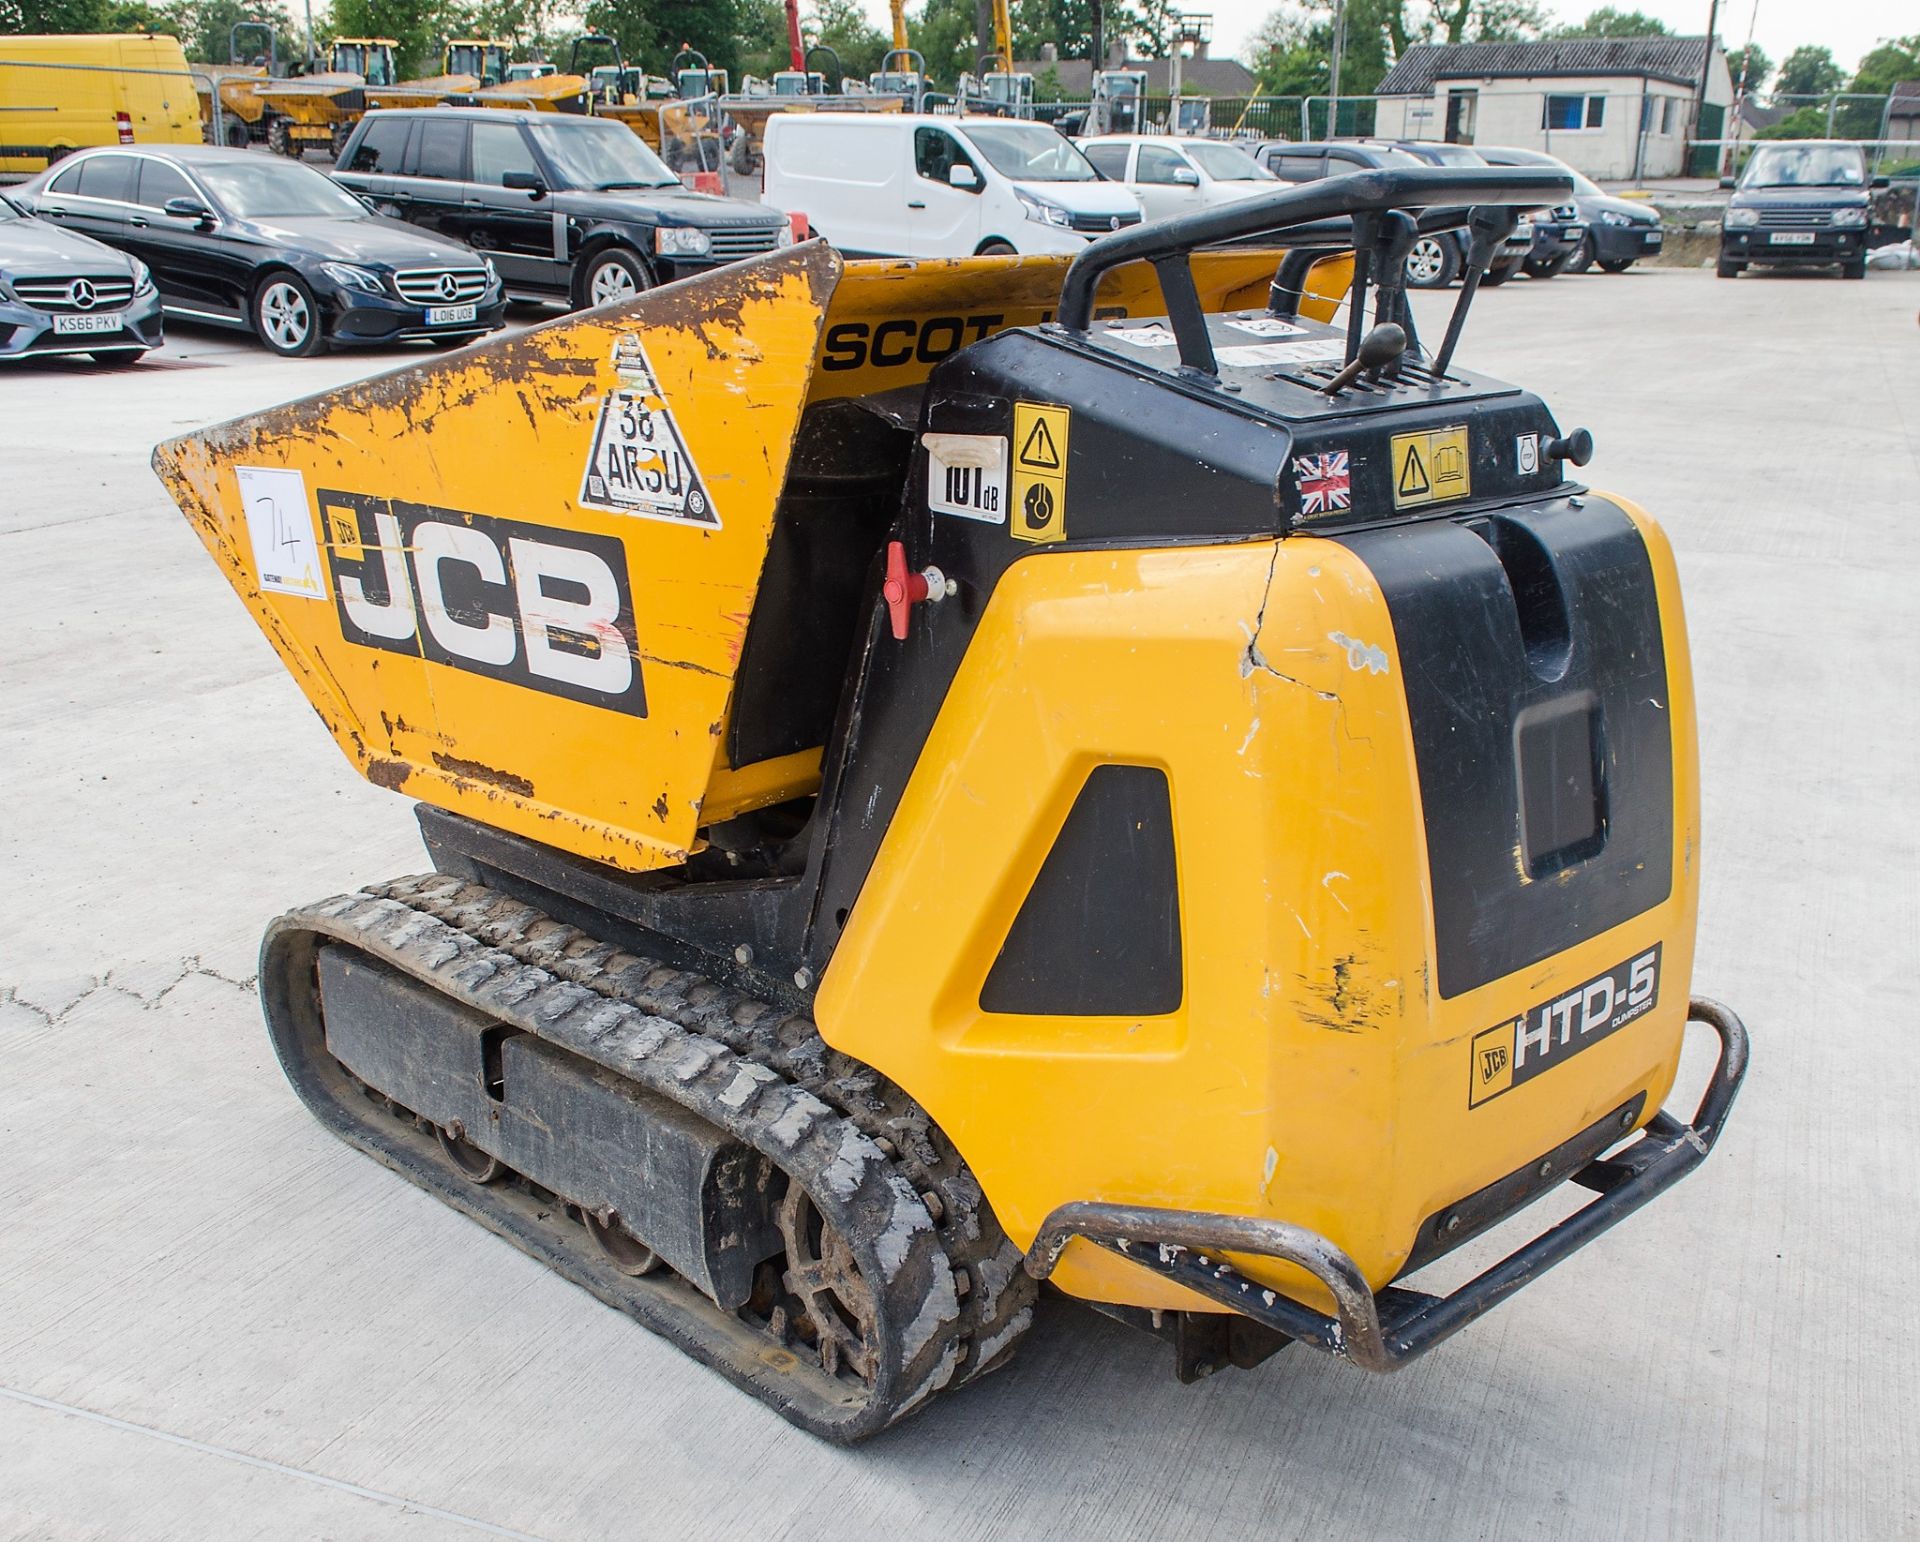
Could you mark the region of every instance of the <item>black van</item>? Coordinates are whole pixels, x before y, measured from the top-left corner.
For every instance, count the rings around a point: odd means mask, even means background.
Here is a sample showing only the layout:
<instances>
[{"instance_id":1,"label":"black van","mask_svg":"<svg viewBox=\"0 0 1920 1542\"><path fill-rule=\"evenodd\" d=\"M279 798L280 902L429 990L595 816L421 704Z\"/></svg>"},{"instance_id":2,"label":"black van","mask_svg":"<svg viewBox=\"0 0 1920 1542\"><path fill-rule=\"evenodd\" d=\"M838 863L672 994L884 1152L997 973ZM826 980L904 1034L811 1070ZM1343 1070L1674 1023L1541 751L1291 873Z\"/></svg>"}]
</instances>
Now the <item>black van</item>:
<instances>
[{"instance_id":1,"label":"black van","mask_svg":"<svg viewBox=\"0 0 1920 1542\"><path fill-rule=\"evenodd\" d=\"M1737 183L1723 178L1721 186L1736 188L1724 216L1717 272L1720 278L1734 278L1750 265L1783 267L1838 266L1846 279L1865 278L1871 190L1888 186L1886 177L1871 178L1860 146L1840 141L1779 141L1757 147Z\"/></svg>"},{"instance_id":2,"label":"black van","mask_svg":"<svg viewBox=\"0 0 1920 1542\"><path fill-rule=\"evenodd\" d=\"M386 213L461 241L492 258L512 298L565 300L577 308L601 304L732 261L793 244L787 216L758 204L690 191L632 131L615 120L567 114L477 108L381 109L365 114L344 147L333 175Z\"/></svg>"}]
</instances>

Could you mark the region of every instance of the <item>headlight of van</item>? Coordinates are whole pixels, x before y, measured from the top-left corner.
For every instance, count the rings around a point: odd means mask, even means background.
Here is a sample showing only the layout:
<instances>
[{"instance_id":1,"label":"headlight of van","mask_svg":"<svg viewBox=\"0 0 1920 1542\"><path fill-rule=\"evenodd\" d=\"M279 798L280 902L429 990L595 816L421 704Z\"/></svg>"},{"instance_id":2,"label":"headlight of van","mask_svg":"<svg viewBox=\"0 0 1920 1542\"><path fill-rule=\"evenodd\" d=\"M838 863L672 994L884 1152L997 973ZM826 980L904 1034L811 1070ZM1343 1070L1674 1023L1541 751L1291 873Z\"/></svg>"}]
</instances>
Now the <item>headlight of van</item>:
<instances>
[{"instance_id":1,"label":"headlight of van","mask_svg":"<svg viewBox=\"0 0 1920 1542\"><path fill-rule=\"evenodd\" d=\"M137 259L132 259L132 273L134 284L133 292L137 295L148 293L155 287L151 271L145 263Z\"/></svg>"},{"instance_id":2,"label":"headlight of van","mask_svg":"<svg viewBox=\"0 0 1920 1542\"><path fill-rule=\"evenodd\" d=\"M1072 216L1066 208L1033 196L1016 188L1016 195L1024 208L1027 219L1062 228L1071 228Z\"/></svg>"},{"instance_id":3,"label":"headlight of van","mask_svg":"<svg viewBox=\"0 0 1920 1542\"><path fill-rule=\"evenodd\" d=\"M710 252L711 242L707 232L694 227L672 227L662 226L655 230L655 250L657 254L672 256L705 256Z\"/></svg>"},{"instance_id":4,"label":"headlight of van","mask_svg":"<svg viewBox=\"0 0 1920 1542\"><path fill-rule=\"evenodd\" d=\"M1601 222L1609 226L1624 227L1633 223L1631 217L1623 213L1609 210L1602 210L1599 217Z\"/></svg>"},{"instance_id":5,"label":"headlight of van","mask_svg":"<svg viewBox=\"0 0 1920 1542\"><path fill-rule=\"evenodd\" d=\"M380 277L372 271L345 263L324 263L320 269L328 278L345 287L376 295L384 292Z\"/></svg>"},{"instance_id":6,"label":"headlight of van","mask_svg":"<svg viewBox=\"0 0 1920 1542\"><path fill-rule=\"evenodd\" d=\"M1849 228L1856 228L1864 225L1867 220L1867 210L1859 206L1834 210L1831 223L1834 227Z\"/></svg>"},{"instance_id":7,"label":"headlight of van","mask_svg":"<svg viewBox=\"0 0 1920 1542\"><path fill-rule=\"evenodd\" d=\"M1746 229L1757 225L1759 218L1758 211L1752 208L1730 207L1723 222L1725 229Z\"/></svg>"}]
</instances>

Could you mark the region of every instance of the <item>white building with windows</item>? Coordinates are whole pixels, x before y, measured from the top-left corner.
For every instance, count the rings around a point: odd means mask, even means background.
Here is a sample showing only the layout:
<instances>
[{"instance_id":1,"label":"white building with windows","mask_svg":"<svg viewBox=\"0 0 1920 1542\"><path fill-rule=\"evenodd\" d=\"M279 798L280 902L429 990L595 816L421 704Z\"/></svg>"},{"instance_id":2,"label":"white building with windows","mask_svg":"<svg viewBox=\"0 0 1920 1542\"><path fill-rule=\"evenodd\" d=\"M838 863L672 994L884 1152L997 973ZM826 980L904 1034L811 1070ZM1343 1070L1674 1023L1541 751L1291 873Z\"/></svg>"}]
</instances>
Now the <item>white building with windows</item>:
<instances>
[{"instance_id":1,"label":"white building with windows","mask_svg":"<svg viewBox=\"0 0 1920 1542\"><path fill-rule=\"evenodd\" d=\"M1654 37L1635 39L1568 39L1537 42L1413 45L1381 81L1377 90L1376 134L1383 138L1436 140L1547 151L1598 181L1685 175L1688 138L1718 138L1733 96L1733 82L1719 41L1698 37ZM1696 133L1691 119L1703 69L1706 73L1706 109Z\"/></svg>"}]
</instances>

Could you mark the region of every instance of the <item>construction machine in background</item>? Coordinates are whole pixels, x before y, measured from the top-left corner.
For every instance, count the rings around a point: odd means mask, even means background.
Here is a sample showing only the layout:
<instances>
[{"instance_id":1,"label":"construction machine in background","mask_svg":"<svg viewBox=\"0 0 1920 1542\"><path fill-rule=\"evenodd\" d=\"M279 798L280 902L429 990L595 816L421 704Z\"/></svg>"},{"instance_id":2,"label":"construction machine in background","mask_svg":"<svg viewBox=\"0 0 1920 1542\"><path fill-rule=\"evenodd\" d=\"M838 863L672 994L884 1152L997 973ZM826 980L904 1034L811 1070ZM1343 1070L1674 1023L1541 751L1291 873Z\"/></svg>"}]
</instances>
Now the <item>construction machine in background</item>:
<instances>
[{"instance_id":1,"label":"construction machine in background","mask_svg":"<svg viewBox=\"0 0 1920 1542\"><path fill-rule=\"evenodd\" d=\"M1676 569L1665 535L1635 503L1577 480L1594 447L1532 394L1455 362L1466 311L1517 210L1566 198L1566 176L1530 167L1359 172L1104 236L1068 259L845 263L819 241L167 443L155 468L341 748L373 783L415 798L432 869L295 908L267 929L259 976L270 1036L295 1090L330 1129L823 1437L858 1440L980 1377L1016 1351L1041 1280L1170 1341L1183 1380L1299 1345L1377 1372L1408 1364L1659 1195L1709 1155L1746 1071L1746 1035L1731 1011L1690 995L1701 853L1693 696ZM1418 231L1466 229L1469 273L1443 335L1421 339L1400 278ZM1422 1287L1419 1272L1549 1194L1556 1214L1452 1288ZM1689 1023L1718 1042L1696 1113L1666 1112Z\"/></svg>"},{"instance_id":2,"label":"construction machine in background","mask_svg":"<svg viewBox=\"0 0 1920 1542\"><path fill-rule=\"evenodd\" d=\"M1012 30L1008 0L992 0L994 52L982 57L974 74L963 78L959 92L964 109L970 113L1029 118L1035 117L1035 82L1031 73L1015 71L1012 48Z\"/></svg>"},{"instance_id":3,"label":"construction machine in background","mask_svg":"<svg viewBox=\"0 0 1920 1542\"><path fill-rule=\"evenodd\" d=\"M790 69L773 73L768 91L757 92L749 88L744 94L723 96L718 105L733 133L727 154L734 173L745 176L758 172L764 164L765 125L775 113L802 111L901 111L901 98L843 92L844 79L837 53L823 44L808 51L802 39L798 0L785 0ZM818 52L831 64L834 90L829 93L827 72L810 69L812 54Z\"/></svg>"},{"instance_id":4,"label":"construction machine in background","mask_svg":"<svg viewBox=\"0 0 1920 1542\"><path fill-rule=\"evenodd\" d=\"M1116 68L1097 71L1093 77L1092 96L1084 127L1086 135L1138 133L1145 131L1144 112L1147 78L1146 71Z\"/></svg>"},{"instance_id":5,"label":"construction machine in background","mask_svg":"<svg viewBox=\"0 0 1920 1542\"><path fill-rule=\"evenodd\" d=\"M370 38L337 38L329 45L326 70L301 76L266 80L251 88L266 112L265 142L272 151L298 159L309 150L319 149L336 156L368 104L367 88L391 88L395 82L394 39Z\"/></svg>"}]
</instances>

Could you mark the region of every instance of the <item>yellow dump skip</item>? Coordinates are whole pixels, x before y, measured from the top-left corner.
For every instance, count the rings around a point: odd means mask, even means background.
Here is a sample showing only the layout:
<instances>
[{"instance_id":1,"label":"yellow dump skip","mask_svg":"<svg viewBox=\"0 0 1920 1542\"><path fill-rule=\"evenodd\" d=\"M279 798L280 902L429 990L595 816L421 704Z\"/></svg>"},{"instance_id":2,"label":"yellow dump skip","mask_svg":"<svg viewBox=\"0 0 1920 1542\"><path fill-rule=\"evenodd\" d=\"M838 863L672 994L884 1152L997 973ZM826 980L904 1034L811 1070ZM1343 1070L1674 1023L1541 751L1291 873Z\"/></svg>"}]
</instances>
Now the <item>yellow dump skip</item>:
<instances>
[{"instance_id":1,"label":"yellow dump skip","mask_svg":"<svg viewBox=\"0 0 1920 1542\"><path fill-rule=\"evenodd\" d=\"M797 431L807 404L922 384L939 360L994 332L1051 318L1067 258L850 264L812 243L605 308L162 444L153 464L345 752L374 783L630 872L675 865L688 857L702 823L813 792L819 782L819 747L736 767L725 754L734 681ZM1264 307L1277 253L1238 250L1195 255L1196 282L1207 309ZM1137 263L1111 273L1099 293L1102 315L1161 315L1165 309L1151 268ZM1329 316L1350 275L1350 257L1317 265L1303 310Z\"/></svg>"},{"instance_id":2,"label":"yellow dump skip","mask_svg":"<svg viewBox=\"0 0 1920 1542\"><path fill-rule=\"evenodd\" d=\"M166 443L155 452L155 467L343 749L373 782L631 871L678 863L692 847L838 260L817 244L461 353Z\"/></svg>"}]
</instances>

